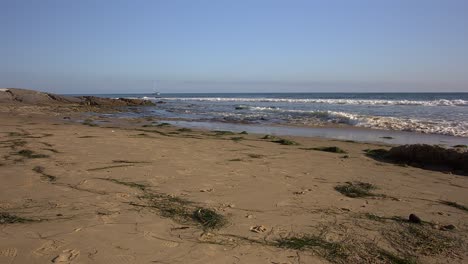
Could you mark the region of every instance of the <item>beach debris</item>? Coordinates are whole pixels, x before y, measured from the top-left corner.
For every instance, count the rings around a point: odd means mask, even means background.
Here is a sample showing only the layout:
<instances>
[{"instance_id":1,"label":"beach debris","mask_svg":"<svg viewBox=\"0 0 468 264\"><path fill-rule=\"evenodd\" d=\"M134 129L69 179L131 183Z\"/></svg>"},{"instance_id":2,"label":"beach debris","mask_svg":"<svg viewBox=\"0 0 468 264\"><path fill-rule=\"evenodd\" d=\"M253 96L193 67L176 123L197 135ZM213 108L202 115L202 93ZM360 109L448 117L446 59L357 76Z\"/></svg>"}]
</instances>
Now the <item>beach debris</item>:
<instances>
[{"instance_id":1,"label":"beach debris","mask_svg":"<svg viewBox=\"0 0 468 264\"><path fill-rule=\"evenodd\" d=\"M422 222L421 218L416 215L412 213L411 215L410 213L408 220L410 221L408 222L419 224Z\"/></svg>"},{"instance_id":2,"label":"beach debris","mask_svg":"<svg viewBox=\"0 0 468 264\"><path fill-rule=\"evenodd\" d=\"M445 225L440 228L442 230L452 230L456 229L456 226L452 224L448 224L450 225Z\"/></svg>"},{"instance_id":3,"label":"beach debris","mask_svg":"<svg viewBox=\"0 0 468 264\"><path fill-rule=\"evenodd\" d=\"M191 228L188 226L180 226L182 227L176 227L170 229L172 230L183 230Z\"/></svg>"},{"instance_id":4,"label":"beach debris","mask_svg":"<svg viewBox=\"0 0 468 264\"><path fill-rule=\"evenodd\" d=\"M298 195L302 195L306 193L308 191L304 190L301 190L303 191L297 191L293 192L293 194Z\"/></svg>"},{"instance_id":5,"label":"beach debris","mask_svg":"<svg viewBox=\"0 0 468 264\"><path fill-rule=\"evenodd\" d=\"M210 189L200 189L200 192L211 192L215 189L212 188L208 188Z\"/></svg>"},{"instance_id":6,"label":"beach debris","mask_svg":"<svg viewBox=\"0 0 468 264\"><path fill-rule=\"evenodd\" d=\"M250 227L250 231L253 232L258 233L262 233L268 230L267 229L265 226L261 225L258 225Z\"/></svg>"},{"instance_id":7,"label":"beach debris","mask_svg":"<svg viewBox=\"0 0 468 264\"><path fill-rule=\"evenodd\" d=\"M253 218L253 215L249 214L245 216L245 217L249 219Z\"/></svg>"},{"instance_id":8,"label":"beach debris","mask_svg":"<svg viewBox=\"0 0 468 264\"><path fill-rule=\"evenodd\" d=\"M197 208L193 213L193 218L197 221L206 229L217 229L222 227L226 225L227 221L224 216L223 216L219 214L215 211L210 209L202 208Z\"/></svg>"}]
</instances>

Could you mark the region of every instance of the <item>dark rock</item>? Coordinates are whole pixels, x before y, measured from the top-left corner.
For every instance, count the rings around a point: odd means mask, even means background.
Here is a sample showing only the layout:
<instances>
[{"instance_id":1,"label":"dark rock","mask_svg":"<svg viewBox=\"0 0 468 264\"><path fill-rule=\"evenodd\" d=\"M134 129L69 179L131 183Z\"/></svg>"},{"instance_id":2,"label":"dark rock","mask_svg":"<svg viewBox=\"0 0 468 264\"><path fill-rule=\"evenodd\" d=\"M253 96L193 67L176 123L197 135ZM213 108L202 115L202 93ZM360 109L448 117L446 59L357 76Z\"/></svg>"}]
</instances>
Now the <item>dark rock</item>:
<instances>
[{"instance_id":1,"label":"dark rock","mask_svg":"<svg viewBox=\"0 0 468 264\"><path fill-rule=\"evenodd\" d=\"M93 96L83 96L79 97L65 96L31 90L14 88L4 88L0 90L0 103L15 104L44 105L52 105L77 104L89 106L103 106L108 107L131 106L154 106L155 104L149 100L120 98L118 99L104 98Z\"/></svg>"},{"instance_id":2,"label":"dark rock","mask_svg":"<svg viewBox=\"0 0 468 264\"><path fill-rule=\"evenodd\" d=\"M418 216L414 214L410 214L409 217L409 222L419 224L423 221L418 217Z\"/></svg>"},{"instance_id":3,"label":"dark rock","mask_svg":"<svg viewBox=\"0 0 468 264\"><path fill-rule=\"evenodd\" d=\"M32 90L13 88L7 88L3 89L0 89L0 103L19 103L23 104L46 105L56 104L71 103L79 103L80 101L78 98L69 96L64 96L47 93Z\"/></svg>"},{"instance_id":4,"label":"dark rock","mask_svg":"<svg viewBox=\"0 0 468 264\"><path fill-rule=\"evenodd\" d=\"M150 101L141 99L133 99L121 98L115 99L109 98L105 98L93 96L83 96L78 98L82 99L81 103L82 105L97 106L119 107L120 106L154 106L155 104Z\"/></svg>"},{"instance_id":5,"label":"dark rock","mask_svg":"<svg viewBox=\"0 0 468 264\"><path fill-rule=\"evenodd\" d=\"M412 165L413 166L428 168L445 168L453 171L464 172L461 174L468 174L468 150L464 148L445 148L436 145L418 144L412 145L404 145L391 148L385 157L395 162L399 162Z\"/></svg>"}]
</instances>

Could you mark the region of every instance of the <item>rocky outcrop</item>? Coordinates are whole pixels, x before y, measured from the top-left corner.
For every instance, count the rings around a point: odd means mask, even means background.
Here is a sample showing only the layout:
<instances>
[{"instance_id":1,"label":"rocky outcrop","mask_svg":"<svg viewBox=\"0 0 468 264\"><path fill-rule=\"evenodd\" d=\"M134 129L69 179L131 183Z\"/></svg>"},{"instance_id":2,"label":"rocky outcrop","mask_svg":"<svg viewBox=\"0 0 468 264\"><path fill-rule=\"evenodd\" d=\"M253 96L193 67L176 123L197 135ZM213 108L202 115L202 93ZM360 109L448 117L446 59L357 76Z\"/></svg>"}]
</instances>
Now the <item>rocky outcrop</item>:
<instances>
[{"instance_id":1,"label":"rocky outcrop","mask_svg":"<svg viewBox=\"0 0 468 264\"><path fill-rule=\"evenodd\" d=\"M77 97L81 100L80 104L84 105L97 106L107 106L111 107L126 106L153 106L156 105L152 102L148 100L138 99L132 99L122 98L114 99L106 98L91 96L83 96L81 97Z\"/></svg>"},{"instance_id":2,"label":"rocky outcrop","mask_svg":"<svg viewBox=\"0 0 468 264\"><path fill-rule=\"evenodd\" d=\"M412 145L404 145L391 148L384 157L395 162L404 163L409 165L427 168L440 168L462 173L463 174L468 174L468 152L466 148L445 148L437 145L417 144Z\"/></svg>"},{"instance_id":3,"label":"rocky outcrop","mask_svg":"<svg viewBox=\"0 0 468 264\"><path fill-rule=\"evenodd\" d=\"M55 104L72 103L79 103L80 100L76 98L45 93L31 90L12 88L5 89L0 89L0 103L20 103L24 104L45 105Z\"/></svg>"},{"instance_id":4,"label":"rocky outcrop","mask_svg":"<svg viewBox=\"0 0 468 264\"><path fill-rule=\"evenodd\" d=\"M75 104L91 106L115 107L124 106L151 106L156 105L152 102L147 100L122 98L116 99L106 98L91 96L82 96L78 97L68 96L64 96L55 94L40 92L32 90L13 88L0 89L0 103L13 104L45 105L52 105Z\"/></svg>"}]
</instances>

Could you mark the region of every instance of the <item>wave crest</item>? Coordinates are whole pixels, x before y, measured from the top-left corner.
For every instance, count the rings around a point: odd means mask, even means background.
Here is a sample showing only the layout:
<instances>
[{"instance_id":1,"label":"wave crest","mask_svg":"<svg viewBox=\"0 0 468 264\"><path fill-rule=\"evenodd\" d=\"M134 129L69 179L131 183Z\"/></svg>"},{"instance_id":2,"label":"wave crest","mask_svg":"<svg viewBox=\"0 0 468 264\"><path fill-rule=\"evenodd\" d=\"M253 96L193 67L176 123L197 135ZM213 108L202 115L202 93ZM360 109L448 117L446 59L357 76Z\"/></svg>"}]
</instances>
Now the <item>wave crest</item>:
<instances>
[{"instance_id":1,"label":"wave crest","mask_svg":"<svg viewBox=\"0 0 468 264\"><path fill-rule=\"evenodd\" d=\"M432 106L468 106L468 100L464 100L460 99L454 100L441 99L421 101L417 100L391 100L369 99L299 99L277 98L238 98L216 97L194 97L190 98L178 97L166 97L157 99L164 100L191 101L222 102L272 102L295 103L307 103L330 104L366 105L409 105Z\"/></svg>"}]
</instances>

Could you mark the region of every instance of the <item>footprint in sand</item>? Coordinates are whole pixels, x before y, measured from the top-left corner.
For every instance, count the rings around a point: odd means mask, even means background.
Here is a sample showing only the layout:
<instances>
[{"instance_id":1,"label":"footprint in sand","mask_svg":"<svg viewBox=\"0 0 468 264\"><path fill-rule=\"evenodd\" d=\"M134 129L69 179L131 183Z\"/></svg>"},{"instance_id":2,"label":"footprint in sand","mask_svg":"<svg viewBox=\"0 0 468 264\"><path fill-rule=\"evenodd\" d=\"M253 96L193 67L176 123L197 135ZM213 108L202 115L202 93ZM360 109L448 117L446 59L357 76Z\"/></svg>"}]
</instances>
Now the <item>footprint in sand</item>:
<instances>
[{"instance_id":1,"label":"footprint in sand","mask_svg":"<svg viewBox=\"0 0 468 264\"><path fill-rule=\"evenodd\" d=\"M180 243L173 241L166 240L156 237L154 233L149 231L144 231L143 233L143 237L146 239L152 240L155 239L159 240L163 240L163 241L162 245L166 247L173 248L174 248L180 245Z\"/></svg>"},{"instance_id":2,"label":"footprint in sand","mask_svg":"<svg viewBox=\"0 0 468 264\"><path fill-rule=\"evenodd\" d=\"M63 251L62 252L62 253L57 256L53 259L52 260L53 263L71 263L74 259L78 257L80 253L78 250L73 249L73 250L68 249Z\"/></svg>"},{"instance_id":3,"label":"footprint in sand","mask_svg":"<svg viewBox=\"0 0 468 264\"><path fill-rule=\"evenodd\" d=\"M131 255L115 255L111 256L108 256L104 259L95 258L97 259L95 261L99 263L103 263L108 264L106 263L115 264L120 264L135 263L135 257Z\"/></svg>"},{"instance_id":4,"label":"footprint in sand","mask_svg":"<svg viewBox=\"0 0 468 264\"><path fill-rule=\"evenodd\" d=\"M45 243L35 250L34 249L33 253L40 256L44 256L49 254L50 252L55 251L60 247L62 243L58 241L52 240L54 241L49 241Z\"/></svg>"},{"instance_id":5,"label":"footprint in sand","mask_svg":"<svg viewBox=\"0 0 468 264\"><path fill-rule=\"evenodd\" d=\"M178 242L166 241L164 243L163 241L163 246L171 248L174 248L179 246L179 243Z\"/></svg>"},{"instance_id":6,"label":"footprint in sand","mask_svg":"<svg viewBox=\"0 0 468 264\"><path fill-rule=\"evenodd\" d=\"M17 249L15 248L5 248L0 250L0 257L16 257L17 253Z\"/></svg>"},{"instance_id":7,"label":"footprint in sand","mask_svg":"<svg viewBox=\"0 0 468 264\"><path fill-rule=\"evenodd\" d=\"M0 249L0 263L13 263L14 260L17 255L18 251L16 248L2 248L4 249Z\"/></svg>"}]
</instances>

